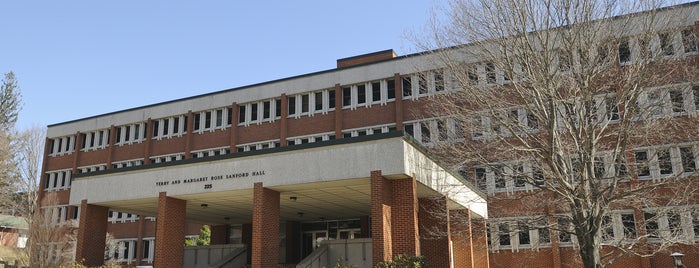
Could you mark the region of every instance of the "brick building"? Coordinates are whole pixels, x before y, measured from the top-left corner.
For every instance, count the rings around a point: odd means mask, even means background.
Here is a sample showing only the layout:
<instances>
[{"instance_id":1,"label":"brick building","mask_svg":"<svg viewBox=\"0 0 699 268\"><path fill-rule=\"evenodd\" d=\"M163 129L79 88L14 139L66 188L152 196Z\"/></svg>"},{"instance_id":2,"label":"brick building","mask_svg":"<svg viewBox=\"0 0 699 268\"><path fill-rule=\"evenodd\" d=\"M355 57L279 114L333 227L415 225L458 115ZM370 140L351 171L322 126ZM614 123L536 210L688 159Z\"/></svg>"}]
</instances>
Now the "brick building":
<instances>
[{"instance_id":1,"label":"brick building","mask_svg":"<svg viewBox=\"0 0 699 268\"><path fill-rule=\"evenodd\" d=\"M327 266L340 257L366 268L401 253L426 256L432 267L511 267L523 258L540 267L568 267L577 253L572 239L544 234L541 228L495 236L504 221L517 221L515 216L504 220L488 219L487 195L532 189L510 183L499 184L491 171L473 169L461 175L428 151L443 135L452 136L461 125L450 117L430 115L424 111L432 96L458 90L447 71L436 65L430 54L397 55L389 50L337 60L338 68L190 97L51 125L48 131L43 167L41 198L44 210L53 210L57 224L72 220L79 222L74 256L91 266L105 263L106 234L114 236L107 257L128 265L154 265L158 267L199 267L197 252L184 248L184 238L196 235L202 224L211 226L211 246L243 245L240 255L233 250L218 259L223 262L239 258L253 267L276 267L280 265L314 264L314 259L324 259ZM670 30L678 57L696 58L699 27L699 3L682 6L693 11L692 23ZM695 115L699 109L699 86L696 81L681 81L686 90L686 110ZM648 258L630 257L621 262L636 267L660 267L669 263L668 253ZM697 244L699 217L694 211L680 219ZM694 141L673 147L679 157L693 151L692 162L696 168L699 143ZM492 80L487 66L479 66L479 78L485 83L506 83L503 76L492 69ZM699 262L696 244L681 248L689 260ZM484 178L486 187L478 189L479 184L466 178ZM486 227L486 220L499 223ZM621 212L614 217L627 217Z\"/></svg>"}]
</instances>

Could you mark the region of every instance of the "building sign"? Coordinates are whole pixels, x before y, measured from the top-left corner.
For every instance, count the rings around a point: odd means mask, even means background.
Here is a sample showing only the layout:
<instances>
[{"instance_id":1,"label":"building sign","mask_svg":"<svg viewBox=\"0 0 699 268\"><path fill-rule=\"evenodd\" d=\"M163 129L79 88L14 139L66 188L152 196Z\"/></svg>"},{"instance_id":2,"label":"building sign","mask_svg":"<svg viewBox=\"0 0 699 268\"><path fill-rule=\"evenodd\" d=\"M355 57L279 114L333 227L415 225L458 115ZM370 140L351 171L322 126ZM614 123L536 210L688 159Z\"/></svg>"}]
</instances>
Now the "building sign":
<instances>
[{"instance_id":1,"label":"building sign","mask_svg":"<svg viewBox=\"0 0 699 268\"><path fill-rule=\"evenodd\" d=\"M254 171L242 172L223 174L219 174L208 176L201 176L201 177L169 179L161 180L155 182L155 186L162 186L179 185L188 184L199 183L203 184L204 189L209 189L213 188L212 182L232 179L236 179L252 177L263 176L265 175L265 170L258 170Z\"/></svg>"}]
</instances>

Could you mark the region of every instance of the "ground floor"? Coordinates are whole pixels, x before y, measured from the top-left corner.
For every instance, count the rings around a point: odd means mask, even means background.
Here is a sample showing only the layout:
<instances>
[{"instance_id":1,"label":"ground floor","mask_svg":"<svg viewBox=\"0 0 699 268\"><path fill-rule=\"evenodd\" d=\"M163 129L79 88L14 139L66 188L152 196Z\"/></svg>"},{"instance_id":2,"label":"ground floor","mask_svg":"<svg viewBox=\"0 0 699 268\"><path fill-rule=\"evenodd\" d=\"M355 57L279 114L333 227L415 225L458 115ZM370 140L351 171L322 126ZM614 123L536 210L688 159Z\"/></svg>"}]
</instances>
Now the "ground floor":
<instances>
[{"instance_id":1,"label":"ground floor","mask_svg":"<svg viewBox=\"0 0 699 268\"><path fill-rule=\"evenodd\" d=\"M348 141L338 141L291 149L279 149L228 158L208 160L195 159L116 172L102 172L76 177L71 188L71 205L79 206L79 228L76 242L75 259L84 260L85 265L101 265L104 261L106 241L111 210L140 215L139 221L153 221L152 238L142 229L135 238L118 240L119 256L138 264L151 262L155 267L184 267L187 256L183 238L191 234L191 224L205 224L211 226L211 243L215 245L241 244L245 247L246 263L253 267L276 267L281 264L299 264L320 250L332 250L332 241L345 241L346 245L355 244L363 251L353 253L347 245L343 257L348 260L361 256L361 267L369 267L400 254L426 257L432 267L488 267L487 234L485 224L487 209L484 196L458 175L443 167L408 138L392 134ZM338 256L326 252L325 258Z\"/></svg>"}]
</instances>

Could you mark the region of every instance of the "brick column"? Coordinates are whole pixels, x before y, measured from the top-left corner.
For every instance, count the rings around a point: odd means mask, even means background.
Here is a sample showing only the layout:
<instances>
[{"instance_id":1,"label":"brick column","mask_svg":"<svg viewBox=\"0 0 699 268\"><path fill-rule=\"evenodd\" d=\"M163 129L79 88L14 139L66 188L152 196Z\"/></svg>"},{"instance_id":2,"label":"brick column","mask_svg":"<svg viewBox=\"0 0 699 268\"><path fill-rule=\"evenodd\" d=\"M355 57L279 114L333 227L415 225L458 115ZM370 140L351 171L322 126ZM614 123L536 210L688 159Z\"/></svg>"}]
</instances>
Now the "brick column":
<instances>
[{"instance_id":1,"label":"brick column","mask_svg":"<svg viewBox=\"0 0 699 268\"><path fill-rule=\"evenodd\" d=\"M392 194L390 181L383 177L381 171L371 171L371 218L372 240L372 265L374 266L383 261L390 260L393 254L392 244L391 219L391 214Z\"/></svg>"},{"instance_id":2,"label":"brick column","mask_svg":"<svg viewBox=\"0 0 699 268\"><path fill-rule=\"evenodd\" d=\"M236 147L238 143L238 128L239 120L239 116L240 110L239 106L235 101L231 106L231 128L229 133L230 135L229 144L230 142L230 153L234 153L238 152Z\"/></svg>"},{"instance_id":3,"label":"brick column","mask_svg":"<svg viewBox=\"0 0 699 268\"><path fill-rule=\"evenodd\" d=\"M158 212L156 222L156 229L154 263L154 267L183 267L185 227L186 201L184 200L168 197L165 192L160 192L158 200Z\"/></svg>"},{"instance_id":4,"label":"brick column","mask_svg":"<svg viewBox=\"0 0 699 268\"><path fill-rule=\"evenodd\" d=\"M336 139L340 139L343 138L342 130L343 128L343 102L342 89L340 84L335 84L334 93L335 91L335 118L334 116L335 122L334 128L335 130L335 135Z\"/></svg>"},{"instance_id":5,"label":"brick column","mask_svg":"<svg viewBox=\"0 0 699 268\"><path fill-rule=\"evenodd\" d=\"M451 237L453 245L452 250L454 251L453 255L454 267L462 267L466 268L475 267L473 255L474 254L471 224L471 215L468 209L462 210L453 210L449 212L450 218L449 224L450 224Z\"/></svg>"},{"instance_id":6,"label":"brick column","mask_svg":"<svg viewBox=\"0 0 699 268\"><path fill-rule=\"evenodd\" d=\"M281 95L281 108L280 129L280 134L279 132L280 140L280 146L287 146L287 142L286 138L288 137L288 101L289 101L287 96L285 93Z\"/></svg>"},{"instance_id":7,"label":"brick column","mask_svg":"<svg viewBox=\"0 0 699 268\"><path fill-rule=\"evenodd\" d=\"M392 224L392 232L399 235L393 237L393 252L397 254L406 254L412 256L420 256L420 241L418 229L418 210L417 187L416 180L412 178L389 181L392 183L392 192L393 200L391 220Z\"/></svg>"},{"instance_id":8,"label":"brick column","mask_svg":"<svg viewBox=\"0 0 699 268\"><path fill-rule=\"evenodd\" d=\"M252 250L251 263L253 268L258 268L277 267L279 260L279 230L280 196L279 192L270 189L264 188L261 182L254 183L253 204L252 243Z\"/></svg>"},{"instance_id":9,"label":"brick column","mask_svg":"<svg viewBox=\"0 0 699 268\"><path fill-rule=\"evenodd\" d=\"M432 267L451 267L451 252L450 242L451 238L449 222L449 211L447 208L447 201L445 197L430 197L419 199L420 208L419 212L420 242L422 246L421 254L426 257Z\"/></svg>"},{"instance_id":10,"label":"brick column","mask_svg":"<svg viewBox=\"0 0 699 268\"><path fill-rule=\"evenodd\" d=\"M184 151L185 153L184 158L186 159L190 159L191 157L191 152L192 142L194 135L193 136L194 118L194 114L190 109L187 113L186 118L187 119L186 130L187 135L185 135L185 146Z\"/></svg>"},{"instance_id":11,"label":"brick column","mask_svg":"<svg viewBox=\"0 0 699 268\"><path fill-rule=\"evenodd\" d=\"M79 224L79 229L76 244L76 260L84 260L83 264L89 267L96 266L100 266L104 264L104 252L106 243L107 221L109 208L101 206L88 204L86 199L82 199L81 206Z\"/></svg>"},{"instance_id":12,"label":"brick column","mask_svg":"<svg viewBox=\"0 0 699 268\"><path fill-rule=\"evenodd\" d=\"M404 116L403 105L402 81L400 73L395 73L394 76L395 92L396 90L395 97L395 118L396 128L399 132L404 130L403 125Z\"/></svg>"}]
</instances>

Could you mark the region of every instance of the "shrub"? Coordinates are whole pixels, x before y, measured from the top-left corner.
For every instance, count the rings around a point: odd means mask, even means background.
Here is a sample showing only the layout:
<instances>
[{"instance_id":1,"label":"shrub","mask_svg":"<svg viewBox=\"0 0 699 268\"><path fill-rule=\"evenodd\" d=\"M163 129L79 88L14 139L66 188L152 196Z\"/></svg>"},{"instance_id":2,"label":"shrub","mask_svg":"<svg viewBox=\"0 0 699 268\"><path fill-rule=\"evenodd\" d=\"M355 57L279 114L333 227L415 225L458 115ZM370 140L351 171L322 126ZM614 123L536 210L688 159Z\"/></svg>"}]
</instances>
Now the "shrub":
<instances>
[{"instance_id":1,"label":"shrub","mask_svg":"<svg viewBox=\"0 0 699 268\"><path fill-rule=\"evenodd\" d=\"M375 268L428 268L427 262L425 256L411 256L404 254L400 254L395 256L394 256L393 260L381 262L377 264Z\"/></svg>"}]
</instances>

